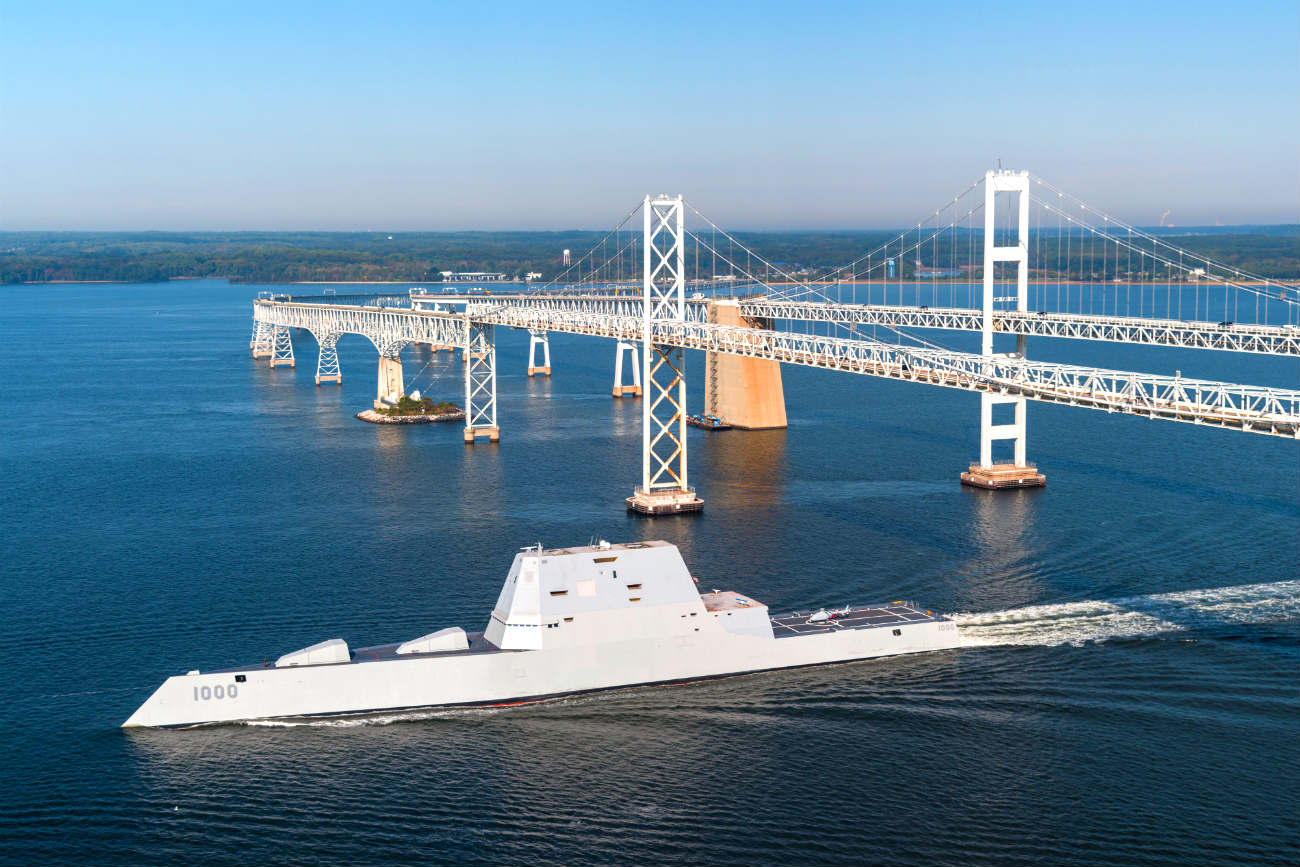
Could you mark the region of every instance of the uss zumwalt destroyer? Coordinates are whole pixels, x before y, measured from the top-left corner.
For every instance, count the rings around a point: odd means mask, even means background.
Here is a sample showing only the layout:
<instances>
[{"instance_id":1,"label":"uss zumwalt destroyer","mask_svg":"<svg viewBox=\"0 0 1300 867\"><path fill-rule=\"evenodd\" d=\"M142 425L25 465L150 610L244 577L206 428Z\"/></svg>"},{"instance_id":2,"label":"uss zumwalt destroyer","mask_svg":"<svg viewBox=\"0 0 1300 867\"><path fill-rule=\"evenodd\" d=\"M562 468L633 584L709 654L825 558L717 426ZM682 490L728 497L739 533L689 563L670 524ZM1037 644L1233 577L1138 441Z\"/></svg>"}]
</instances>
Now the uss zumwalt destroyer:
<instances>
[{"instance_id":1,"label":"uss zumwalt destroyer","mask_svg":"<svg viewBox=\"0 0 1300 867\"><path fill-rule=\"evenodd\" d=\"M450 627L407 642L351 650L343 639L332 639L282 656L276 662L211 672L194 671L167 679L123 726L163 727L286 717L310 717L450 706L499 706L622 687L682 682L775 669L809 666L954 648L960 639L953 621L904 602L770 616L766 606L732 590L700 593L676 546L660 540L556 549L530 548L517 554L484 633Z\"/></svg>"}]
</instances>

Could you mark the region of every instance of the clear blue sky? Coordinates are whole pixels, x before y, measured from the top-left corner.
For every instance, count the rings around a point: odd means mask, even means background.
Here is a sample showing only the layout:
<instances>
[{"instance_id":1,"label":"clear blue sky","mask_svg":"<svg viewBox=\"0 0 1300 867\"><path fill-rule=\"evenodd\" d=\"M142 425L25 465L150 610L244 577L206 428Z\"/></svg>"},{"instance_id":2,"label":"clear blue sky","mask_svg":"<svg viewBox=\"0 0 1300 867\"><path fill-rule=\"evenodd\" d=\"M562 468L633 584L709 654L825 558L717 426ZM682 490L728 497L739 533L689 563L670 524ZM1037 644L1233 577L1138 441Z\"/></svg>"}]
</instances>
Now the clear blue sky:
<instances>
[{"instance_id":1,"label":"clear blue sky","mask_svg":"<svg viewBox=\"0 0 1300 867\"><path fill-rule=\"evenodd\" d=\"M1026 169L1122 218L1149 225L1167 208L1177 224L1300 221L1300 3L1223 2L957 3L632 3L388 2L74 3L0 0L0 229L419 229L608 227L646 192L681 192L726 227L895 227L930 212L995 163Z\"/></svg>"}]
</instances>

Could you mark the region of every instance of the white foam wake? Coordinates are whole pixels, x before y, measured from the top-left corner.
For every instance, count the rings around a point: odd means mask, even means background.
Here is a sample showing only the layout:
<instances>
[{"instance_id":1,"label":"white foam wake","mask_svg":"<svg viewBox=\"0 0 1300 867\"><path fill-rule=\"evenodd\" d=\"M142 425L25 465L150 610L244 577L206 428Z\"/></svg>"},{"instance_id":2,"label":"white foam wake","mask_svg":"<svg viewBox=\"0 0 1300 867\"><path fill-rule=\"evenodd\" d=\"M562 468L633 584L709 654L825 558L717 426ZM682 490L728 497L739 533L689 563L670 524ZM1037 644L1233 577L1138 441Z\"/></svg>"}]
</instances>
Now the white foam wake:
<instances>
[{"instance_id":1,"label":"white foam wake","mask_svg":"<svg viewBox=\"0 0 1300 867\"><path fill-rule=\"evenodd\" d=\"M1276 582L1130 597L1111 601L1089 601L1031 606L985 613L965 613L949 615L958 625L963 646L1084 644L1091 642L1183 631L1203 625L1295 622L1300 620L1300 579ZM278 728L383 726L395 723L504 712L499 708L437 708L306 719L273 719L246 721L243 725ZM565 705L585 700L580 696L550 701Z\"/></svg>"},{"instance_id":2,"label":"white foam wake","mask_svg":"<svg viewBox=\"0 0 1300 867\"><path fill-rule=\"evenodd\" d=\"M376 712L344 716L317 717L311 718L263 719L241 721L242 725L253 727L282 728L346 728L390 725L397 723L449 718L467 715L488 715L502 712L502 708L430 708L404 711Z\"/></svg>"},{"instance_id":3,"label":"white foam wake","mask_svg":"<svg viewBox=\"0 0 1300 867\"><path fill-rule=\"evenodd\" d=\"M1132 597L1110 601L1089 601L1033 606L986 613L965 613L953 615L965 646L1082 644L1087 642L1147 636L1218 624L1252 624L1300 620L1300 579L1276 582Z\"/></svg>"}]
</instances>

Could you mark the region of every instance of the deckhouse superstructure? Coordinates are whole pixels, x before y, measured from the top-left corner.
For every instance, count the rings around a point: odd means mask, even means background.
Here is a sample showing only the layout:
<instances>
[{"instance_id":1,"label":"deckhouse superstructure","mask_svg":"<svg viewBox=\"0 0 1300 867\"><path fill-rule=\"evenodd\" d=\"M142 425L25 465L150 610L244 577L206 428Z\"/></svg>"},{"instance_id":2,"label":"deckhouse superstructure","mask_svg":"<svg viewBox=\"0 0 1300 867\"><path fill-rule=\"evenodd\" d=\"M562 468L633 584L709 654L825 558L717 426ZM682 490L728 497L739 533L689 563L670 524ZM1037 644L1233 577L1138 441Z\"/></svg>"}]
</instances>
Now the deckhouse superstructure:
<instances>
[{"instance_id":1,"label":"deckhouse superstructure","mask_svg":"<svg viewBox=\"0 0 1300 867\"><path fill-rule=\"evenodd\" d=\"M561 549L531 549L517 555L482 637L503 650L544 650L636 640L662 639L730 629L744 621L749 627L746 633L773 636L765 607L732 593L748 605L731 604L718 594L710 594L713 610L708 609L676 546L657 541Z\"/></svg>"}]
</instances>

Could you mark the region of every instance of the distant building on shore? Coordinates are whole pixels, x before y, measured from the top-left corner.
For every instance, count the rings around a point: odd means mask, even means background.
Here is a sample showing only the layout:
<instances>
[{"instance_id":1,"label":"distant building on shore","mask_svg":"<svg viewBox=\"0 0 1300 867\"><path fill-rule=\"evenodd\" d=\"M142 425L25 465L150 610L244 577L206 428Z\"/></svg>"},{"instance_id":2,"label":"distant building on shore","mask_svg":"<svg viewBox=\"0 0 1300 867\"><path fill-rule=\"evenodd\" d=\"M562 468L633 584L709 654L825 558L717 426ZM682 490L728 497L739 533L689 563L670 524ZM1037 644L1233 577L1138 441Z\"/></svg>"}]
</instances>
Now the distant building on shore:
<instances>
[{"instance_id":1,"label":"distant building on shore","mask_svg":"<svg viewBox=\"0 0 1300 867\"><path fill-rule=\"evenodd\" d=\"M443 281L449 283L472 282L500 282L510 280L509 274L497 272L464 272L440 271Z\"/></svg>"}]
</instances>

